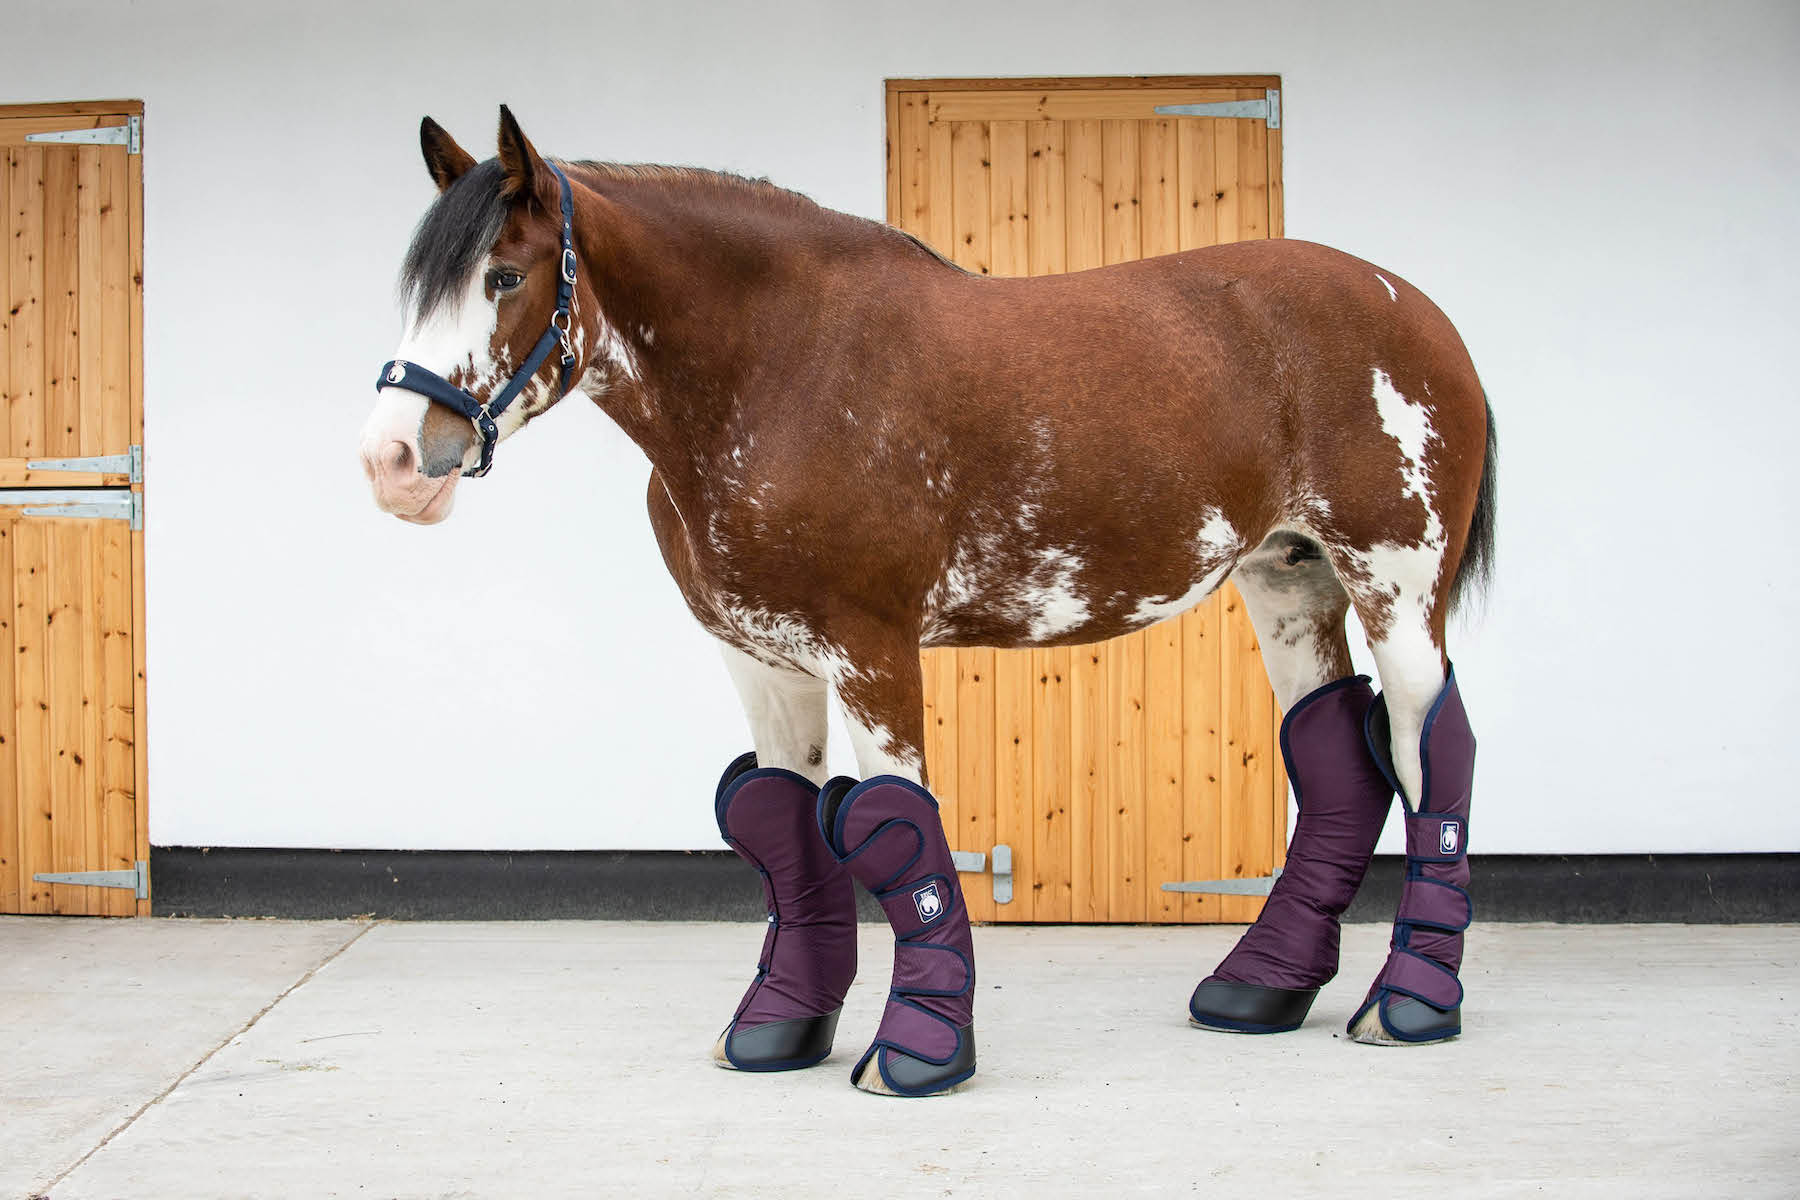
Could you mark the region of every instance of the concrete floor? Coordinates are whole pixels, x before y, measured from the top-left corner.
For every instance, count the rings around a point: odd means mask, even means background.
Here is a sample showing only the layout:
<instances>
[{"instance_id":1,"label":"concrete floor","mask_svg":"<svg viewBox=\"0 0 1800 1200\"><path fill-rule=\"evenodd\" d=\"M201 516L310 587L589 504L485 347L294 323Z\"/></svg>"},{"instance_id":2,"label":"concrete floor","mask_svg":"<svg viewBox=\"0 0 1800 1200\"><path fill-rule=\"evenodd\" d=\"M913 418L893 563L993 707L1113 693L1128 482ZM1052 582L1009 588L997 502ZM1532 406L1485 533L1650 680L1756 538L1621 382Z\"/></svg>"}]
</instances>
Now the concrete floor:
<instances>
[{"instance_id":1,"label":"concrete floor","mask_svg":"<svg viewBox=\"0 0 1800 1200\"><path fill-rule=\"evenodd\" d=\"M1383 954L1385 927L1347 928L1344 976L1327 988L1302 1031L1264 1039L1191 1030L1183 1009L1190 986L1231 946L1236 928L978 928L981 1074L954 1097L904 1102L854 1092L846 1075L879 1016L888 954L884 928L863 926L864 976L850 997L834 1058L812 1071L761 1077L717 1070L707 1052L751 972L762 931L754 925L659 923L384 924L0 918L0 1197L245 1197L852 1196L1438 1196L1800 1196L1800 926L1479 926L1471 933L1464 1038L1440 1047L1388 1050L1350 1044L1340 1029Z\"/></svg>"}]
</instances>

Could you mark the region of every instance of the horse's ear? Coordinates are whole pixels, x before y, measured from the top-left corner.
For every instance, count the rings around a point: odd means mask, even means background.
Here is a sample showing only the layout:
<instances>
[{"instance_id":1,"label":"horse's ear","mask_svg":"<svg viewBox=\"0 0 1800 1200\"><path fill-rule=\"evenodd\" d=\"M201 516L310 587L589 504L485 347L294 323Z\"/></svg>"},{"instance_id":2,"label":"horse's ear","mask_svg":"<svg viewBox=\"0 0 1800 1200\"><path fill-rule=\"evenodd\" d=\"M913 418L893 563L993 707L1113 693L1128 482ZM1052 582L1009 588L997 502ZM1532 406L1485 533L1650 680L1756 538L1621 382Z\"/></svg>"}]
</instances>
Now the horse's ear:
<instances>
[{"instance_id":1,"label":"horse's ear","mask_svg":"<svg viewBox=\"0 0 1800 1200\"><path fill-rule=\"evenodd\" d=\"M476 164L476 160L455 142L451 135L427 115L422 119L420 127L420 143L426 167L441 193Z\"/></svg>"},{"instance_id":2,"label":"horse's ear","mask_svg":"<svg viewBox=\"0 0 1800 1200\"><path fill-rule=\"evenodd\" d=\"M501 195L511 198L536 195L554 197L556 190L542 158L526 137L509 108L503 104L500 108L498 155L504 174Z\"/></svg>"}]
</instances>

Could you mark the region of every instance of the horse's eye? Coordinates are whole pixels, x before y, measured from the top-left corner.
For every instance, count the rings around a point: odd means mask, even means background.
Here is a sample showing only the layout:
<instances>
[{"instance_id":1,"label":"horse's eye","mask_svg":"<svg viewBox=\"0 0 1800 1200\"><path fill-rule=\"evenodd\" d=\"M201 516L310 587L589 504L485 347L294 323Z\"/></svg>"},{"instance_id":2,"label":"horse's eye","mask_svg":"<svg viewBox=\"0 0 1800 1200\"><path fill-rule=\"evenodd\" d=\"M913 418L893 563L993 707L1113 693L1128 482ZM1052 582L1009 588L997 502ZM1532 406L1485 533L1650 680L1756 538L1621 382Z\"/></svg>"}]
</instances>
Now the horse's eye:
<instances>
[{"instance_id":1,"label":"horse's eye","mask_svg":"<svg viewBox=\"0 0 1800 1200\"><path fill-rule=\"evenodd\" d=\"M496 290L504 292L515 289L523 282L523 277L520 273L509 271L494 271L490 276L492 283Z\"/></svg>"}]
</instances>

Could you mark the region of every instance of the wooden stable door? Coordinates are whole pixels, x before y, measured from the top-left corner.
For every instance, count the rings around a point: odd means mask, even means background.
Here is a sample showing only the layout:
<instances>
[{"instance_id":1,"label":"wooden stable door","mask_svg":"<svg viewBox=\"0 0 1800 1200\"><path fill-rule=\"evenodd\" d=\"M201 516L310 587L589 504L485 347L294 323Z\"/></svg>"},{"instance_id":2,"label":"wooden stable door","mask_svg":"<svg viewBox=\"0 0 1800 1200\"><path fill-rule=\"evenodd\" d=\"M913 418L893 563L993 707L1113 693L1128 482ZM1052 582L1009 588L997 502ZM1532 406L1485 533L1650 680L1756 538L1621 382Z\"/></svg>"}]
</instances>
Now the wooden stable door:
<instances>
[{"instance_id":1,"label":"wooden stable door","mask_svg":"<svg viewBox=\"0 0 1800 1200\"><path fill-rule=\"evenodd\" d=\"M0 107L0 206L6 240L0 256L0 585L0 863L0 913L147 914L147 830L144 807L143 706L141 305L142 189L139 104L111 103Z\"/></svg>"},{"instance_id":2,"label":"wooden stable door","mask_svg":"<svg viewBox=\"0 0 1800 1200\"><path fill-rule=\"evenodd\" d=\"M1284 857L1287 786L1276 745L1279 720L1250 625L1235 589L1228 585L1194 610L1144 631L1096 645L1033 651L939 650L924 652L927 761L953 849L988 855L985 873L961 876L972 916L982 921L1184 922L1253 920L1262 897L1167 892L1163 882L1268 877ZM887 93L889 218L974 273L1037 275L1073 271L1225 242L1280 235L1280 128L1256 109L1279 113L1276 78L890 81ZM995 848L1011 851L1011 900L996 900ZM1157 106L1198 104L1238 115L1158 115Z\"/></svg>"}]
</instances>

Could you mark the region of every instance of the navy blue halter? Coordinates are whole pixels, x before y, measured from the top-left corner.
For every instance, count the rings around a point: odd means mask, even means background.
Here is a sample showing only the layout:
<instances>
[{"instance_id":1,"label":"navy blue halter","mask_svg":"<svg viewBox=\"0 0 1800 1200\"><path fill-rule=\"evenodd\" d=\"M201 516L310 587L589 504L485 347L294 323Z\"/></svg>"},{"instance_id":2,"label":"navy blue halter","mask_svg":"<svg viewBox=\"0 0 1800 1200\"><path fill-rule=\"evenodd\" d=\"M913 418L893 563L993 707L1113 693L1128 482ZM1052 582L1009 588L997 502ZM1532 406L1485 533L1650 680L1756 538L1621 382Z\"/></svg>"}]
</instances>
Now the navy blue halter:
<instances>
[{"instance_id":1,"label":"navy blue halter","mask_svg":"<svg viewBox=\"0 0 1800 1200\"><path fill-rule=\"evenodd\" d=\"M562 350L559 399L568 392L570 372L576 357L570 343L572 300L577 266L572 237L572 192L567 178L558 167L545 163L560 185L562 226L557 307L550 324L527 358L499 393L485 403L431 371L402 359L385 363L376 384L377 391L389 386L413 391L470 419L482 441L479 465L465 474L474 478L488 473L498 437L496 420L522 391L560 342Z\"/></svg>"}]
</instances>

